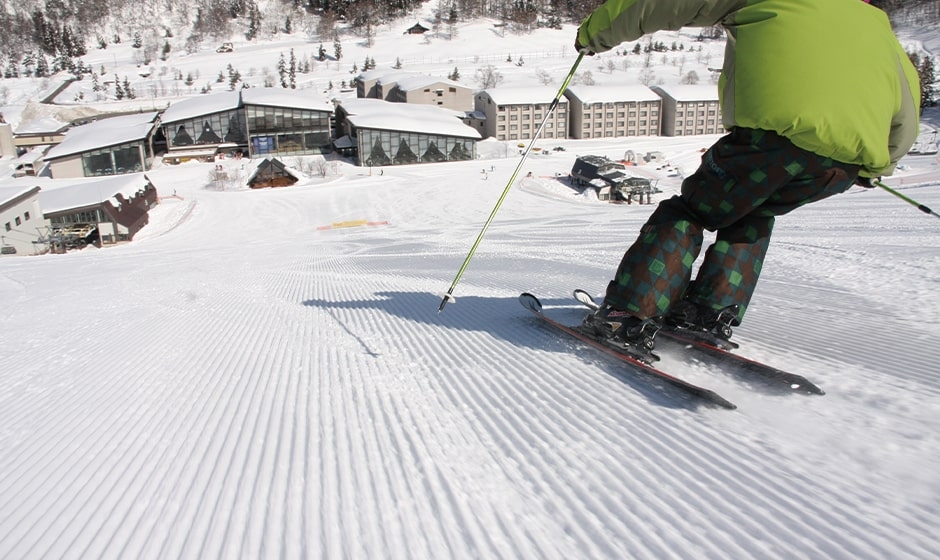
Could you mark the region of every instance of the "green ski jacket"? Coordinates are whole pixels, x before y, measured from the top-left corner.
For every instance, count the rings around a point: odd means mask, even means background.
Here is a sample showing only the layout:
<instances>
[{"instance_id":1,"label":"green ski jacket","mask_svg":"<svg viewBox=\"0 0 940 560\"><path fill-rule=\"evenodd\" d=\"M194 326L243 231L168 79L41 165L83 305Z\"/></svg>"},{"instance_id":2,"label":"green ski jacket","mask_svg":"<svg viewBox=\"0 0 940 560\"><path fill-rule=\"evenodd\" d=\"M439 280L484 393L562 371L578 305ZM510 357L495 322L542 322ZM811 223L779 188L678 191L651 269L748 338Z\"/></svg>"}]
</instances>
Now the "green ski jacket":
<instances>
[{"instance_id":1,"label":"green ski jacket","mask_svg":"<svg viewBox=\"0 0 940 560\"><path fill-rule=\"evenodd\" d=\"M605 52L622 43L659 30L722 25L727 31L727 43L719 90L724 128L744 127L775 131L801 148L841 162L862 166L861 176L874 177L890 174L901 157L909 151L918 134L920 95L919 76L893 32L886 13L859 0L608 0L583 21L577 33L578 44L595 52Z\"/></svg>"}]
</instances>

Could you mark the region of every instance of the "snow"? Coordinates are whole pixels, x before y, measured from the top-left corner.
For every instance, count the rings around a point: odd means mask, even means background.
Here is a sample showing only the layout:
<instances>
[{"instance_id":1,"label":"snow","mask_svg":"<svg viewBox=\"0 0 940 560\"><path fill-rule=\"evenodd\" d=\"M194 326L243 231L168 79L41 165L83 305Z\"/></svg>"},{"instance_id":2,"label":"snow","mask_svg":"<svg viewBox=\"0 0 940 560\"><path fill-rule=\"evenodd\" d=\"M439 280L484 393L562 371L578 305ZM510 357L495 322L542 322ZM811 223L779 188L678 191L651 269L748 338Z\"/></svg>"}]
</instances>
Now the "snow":
<instances>
[{"instance_id":1,"label":"snow","mask_svg":"<svg viewBox=\"0 0 940 560\"><path fill-rule=\"evenodd\" d=\"M116 197L119 193L126 200L130 200L147 186L147 176L142 172L105 178L78 182L64 186L47 185L42 188L39 195L42 212L49 214L99 204L110 199L115 208L121 206Z\"/></svg>"},{"instance_id":2,"label":"snow","mask_svg":"<svg viewBox=\"0 0 940 560\"><path fill-rule=\"evenodd\" d=\"M240 92L223 92L203 95L196 95L172 104L162 113L161 118L162 122L171 123L190 119L215 113L236 109L240 102Z\"/></svg>"},{"instance_id":3,"label":"snow","mask_svg":"<svg viewBox=\"0 0 940 560\"><path fill-rule=\"evenodd\" d=\"M108 118L71 128L66 134L63 142L51 148L46 155L47 160L58 158L93 150L103 147L138 141L145 138L153 128L153 123L158 115L155 111L146 113L120 116Z\"/></svg>"},{"instance_id":4,"label":"snow","mask_svg":"<svg viewBox=\"0 0 940 560\"><path fill-rule=\"evenodd\" d=\"M340 103L347 113L347 119L359 128L366 128L439 134L476 139L480 138L480 133L475 129L464 124L459 118L464 112L432 105L404 104L390 106L389 102L368 98L360 99L344 99Z\"/></svg>"},{"instance_id":5,"label":"snow","mask_svg":"<svg viewBox=\"0 0 940 560\"><path fill-rule=\"evenodd\" d=\"M768 396L713 368L664 352L662 367L728 397L740 407L734 411L708 408L542 327L515 300L522 290L537 294L553 318L576 323L584 312L569 296L574 287L600 292L653 206L607 204L569 189L563 180L578 154L663 153L671 168L690 173L715 137L539 140L455 291L456 301L439 314L437 306L519 161L515 142L481 141L480 160L371 169L341 163L325 177L306 176L297 186L254 191L232 185L220 190L208 177L219 163L233 176L251 171L246 160L162 165L147 173L163 198L133 242L54 256L0 257L0 558L937 558L940 520L940 344L940 222L882 190L857 189L779 218L760 286L736 338L747 355L807 376L825 389L826 396ZM574 29L500 38L482 26L481 59L525 51L526 68L502 70L515 86L530 81L537 60L555 76L565 76L572 59L537 59L538 46L569 45ZM940 209L940 163L935 156L909 156L888 184L928 207ZM412 18L378 36L375 51L408 58L421 44L400 32ZM453 43L435 39L430 47L446 71L475 28L467 26ZM657 179L665 197L677 191L680 179L648 163L627 169ZM209 76L222 55L209 52L184 58ZM343 47L351 62L373 52L351 42ZM284 37L267 52L271 61L292 45ZM35 183L5 177L3 187ZM381 50L384 41L399 41L402 48ZM235 56L253 47L237 42Z\"/></svg>"}]
</instances>

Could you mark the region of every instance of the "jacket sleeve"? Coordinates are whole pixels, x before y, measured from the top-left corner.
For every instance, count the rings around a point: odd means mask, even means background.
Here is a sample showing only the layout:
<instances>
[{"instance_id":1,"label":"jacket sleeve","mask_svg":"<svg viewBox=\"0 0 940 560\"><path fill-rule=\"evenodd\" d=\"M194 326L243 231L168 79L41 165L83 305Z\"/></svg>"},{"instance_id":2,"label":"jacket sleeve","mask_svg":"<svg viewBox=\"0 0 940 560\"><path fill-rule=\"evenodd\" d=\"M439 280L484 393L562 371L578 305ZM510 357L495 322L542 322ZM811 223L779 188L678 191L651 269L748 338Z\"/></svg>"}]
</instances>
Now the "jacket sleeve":
<instances>
[{"instance_id":1,"label":"jacket sleeve","mask_svg":"<svg viewBox=\"0 0 940 560\"><path fill-rule=\"evenodd\" d=\"M919 75L904 52L899 51L899 74L901 90L901 102L899 111L893 116L889 136L889 150L891 165L881 173L888 175L892 174L898 162L910 150L918 135L919 129L920 87Z\"/></svg>"},{"instance_id":2,"label":"jacket sleeve","mask_svg":"<svg viewBox=\"0 0 940 560\"><path fill-rule=\"evenodd\" d=\"M702 27L715 25L730 13L744 5L747 0L609 0L592 12L580 25L577 36L578 45L589 48L593 52L598 53L607 51L624 42L636 40L646 34L661 30L677 30L684 26Z\"/></svg>"}]
</instances>

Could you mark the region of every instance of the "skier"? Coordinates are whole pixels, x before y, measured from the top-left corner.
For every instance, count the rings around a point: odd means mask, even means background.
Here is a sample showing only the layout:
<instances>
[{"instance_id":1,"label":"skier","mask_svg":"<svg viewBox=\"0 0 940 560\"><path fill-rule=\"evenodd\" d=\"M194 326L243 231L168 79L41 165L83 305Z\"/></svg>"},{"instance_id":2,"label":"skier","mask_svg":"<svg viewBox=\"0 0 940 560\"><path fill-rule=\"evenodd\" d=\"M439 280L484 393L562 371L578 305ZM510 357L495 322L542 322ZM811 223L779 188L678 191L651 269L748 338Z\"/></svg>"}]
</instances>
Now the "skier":
<instances>
[{"instance_id":1,"label":"skier","mask_svg":"<svg viewBox=\"0 0 940 560\"><path fill-rule=\"evenodd\" d=\"M656 333L665 325L687 329L727 340L744 315L760 274L775 218L798 207L848 190L854 183L871 187L871 179L890 174L917 137L920 94L918 74L892 31L886 13L862 0L608 0L581 22L574 47L593 55L658 30L722 25L729 36L719 86L723 124L729 132L706 151L696 172L683 181L680 194L661 202L648 219L633 245L627 250L597 312L586 316L583 326L599 335L616 337L640 356L650 357ZM690 273L703 243L703 229L717 232L693 282Z\"/></svg>"}]
</instances>

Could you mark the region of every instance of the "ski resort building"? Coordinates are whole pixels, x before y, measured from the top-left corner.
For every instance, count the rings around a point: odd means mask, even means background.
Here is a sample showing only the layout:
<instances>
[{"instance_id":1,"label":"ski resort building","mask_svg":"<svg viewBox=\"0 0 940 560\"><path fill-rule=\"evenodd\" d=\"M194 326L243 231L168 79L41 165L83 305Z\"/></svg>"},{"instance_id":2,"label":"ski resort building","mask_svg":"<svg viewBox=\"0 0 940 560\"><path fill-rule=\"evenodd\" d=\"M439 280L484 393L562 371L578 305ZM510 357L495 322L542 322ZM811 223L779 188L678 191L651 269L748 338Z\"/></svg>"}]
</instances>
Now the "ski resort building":
<instances>
[{"instance_id":1,"label":"ski resort building","mask_svg":"<svg viewBox=\"0 0 940 560\"><path fill-rule=\"evenodd\" d=\"M432 105L455 110L468 111L473 108L474 102L472 89L453 81L413 72L385 72L372 70L361 74L355 78L357 97L381 99L394 102Z\"/></svg>"},{"instance_id":2,"label":"ski resort building","mask_svg":"<svg viewBox=\"0 0 940 560\"><path fill-rule=\"evenodd\" d=\"M330 123L333 108L328 101L307 91L290 90L282 88L250 88L235 92L226 92L195 97L172 104L162 115L162 124L169 146L164 161L178 163L191 159L211 161L219 154L233 156L266 157L270 155L308 155L331 151Z\"/></svg>"},{"instance_id":3,"label":"ski resort building","mask_svg":"<svg viewBox=\"0 0 940 560\"><path fill-rule=\"evenodd\" d=\"M241 91L241 99L246 121L250 157L266 157L270 155L311 155L332 152L331 123L334 106L326 99L308 92L281 88L249 88Z\"/></svg>"},{"instance_id":4,"label":"ski resort building","mask_svg":"<svg viewBox=\"0 0 940 560\"><path fill-rule=\"evenodd\" d=\"M723 126L717 90L713 85L679 85L677 86L657 86L652 88L662 99L662 121L661 136L677 136L719 134L726 132Z\"/></svg>"},{"instance_id":5,"label":"ski resort building","mask_svg":"<svg viewBox=\"0 0 940 560\"><path fill-rule=\"evenodd\" d=\"M53 249L63 249L93 243L100 245L130 240L149 220L148 211L158 203L157 190L144 173L139 173L52 188L40 190L39 199L44 217L48 220L53 233L51 237Z\"/></svg>"},{"instance_id":6,"label":"ski resort building","mask_svg":"<svg viewBox=\"0 0 940 560\"><path fill-rule=\"evenodd\" d=\"M533 138L538 127L550 107L552 101L557 93L557 89L547 86L500 88L486 89L476 94L474 103L475 113L482 116L482 135L503 141L526 140ZM569 104L567 98L562 97L545 125L539 137L547 139L559 139L568 138Z\"/></svg>"},{"instance_id":7,"label":"ski resort building","mask_svg":"<svg viewBox=\"0 0 940 560\"><path fill-rule=\"evenodd\" d=\"M652 90L642 85L632 86L579 86L568 87L564 94L569 102L570 128L569 138L605 138L631 136L655 136L660 134L660 129L662 110L662 98Z\"/></svg>"},{"instance_id":8,"label":"ski resort building","mask_svg":"<svg viewBox=\"0 0 940 560\"><path fill-rule=\"evenodd\" d=\"M0 256L15 255L32 255L42 252L41 247L38 243L43 230L49 223L43 218L39 198L40 186L0 186L0 223L3 227L0 231Z\"/></svg>"},{"instance_id":9,"label":"ski resort building","mask_svg":"<svg viewBox=\"0 0 940 560\"><path fill-rule=\"evenodd\" d=\"M335 143L338 150L355 159L358 165L379 166L475 159L476 155L476 143L480 138L479 132L462 122L464 113L425 105L394 103L373 99L338 100L335 111L336 133L337 139Z\"/></svg>"},{"instance_id":10,"label":"ski resort building","mask_svg":"<svg viewBox=\"0 0 940 560\"><path fill-rule=\"evenodd\" d=\"M106 118L69 129L62 141L47 152L44 158L53 178L95 177L133 173L149 170L154 152L154 144L159 133L156 122L158 117L157 111Z\"/></svg>"},{"instance_id":11,"label":"ski resort building","mask_svg":"<svg viewBox=\"0 0 940 560\"><path fill-rule=\"evenodd\" d=\"M163 160L172 163L179 163L190 159L211 161L217 153L248 153L248 133L239 92L224 92L188 98L171 104L161 115L161 124L167 143L167 152Z\"/></svg>"}]
</instances>

